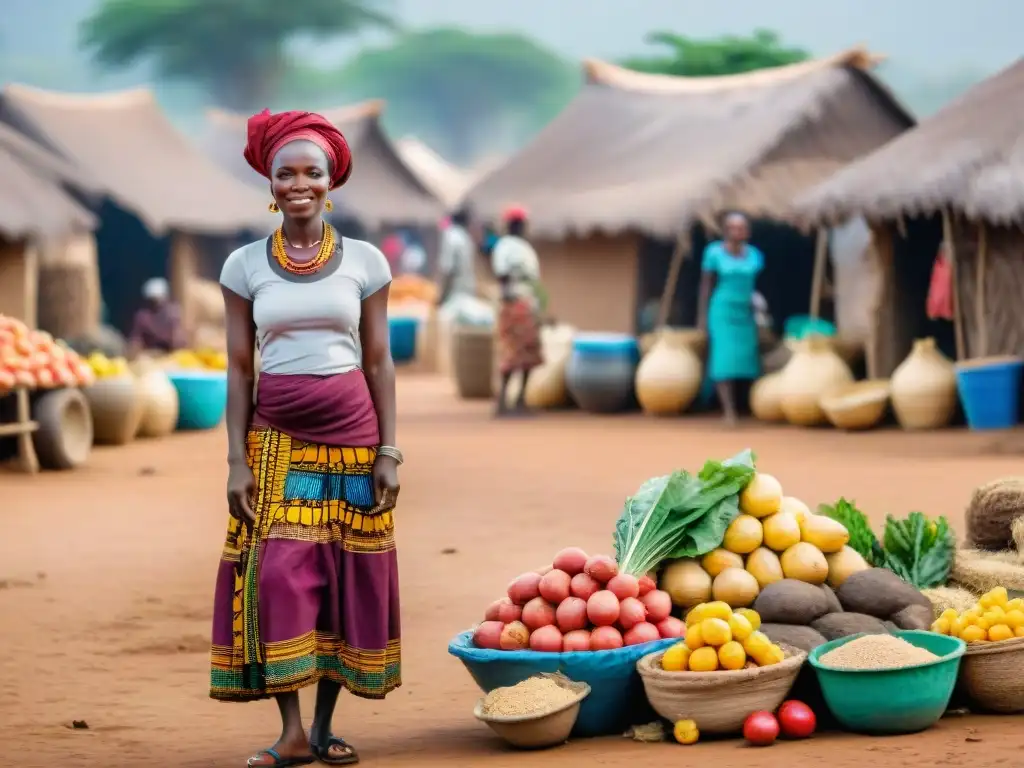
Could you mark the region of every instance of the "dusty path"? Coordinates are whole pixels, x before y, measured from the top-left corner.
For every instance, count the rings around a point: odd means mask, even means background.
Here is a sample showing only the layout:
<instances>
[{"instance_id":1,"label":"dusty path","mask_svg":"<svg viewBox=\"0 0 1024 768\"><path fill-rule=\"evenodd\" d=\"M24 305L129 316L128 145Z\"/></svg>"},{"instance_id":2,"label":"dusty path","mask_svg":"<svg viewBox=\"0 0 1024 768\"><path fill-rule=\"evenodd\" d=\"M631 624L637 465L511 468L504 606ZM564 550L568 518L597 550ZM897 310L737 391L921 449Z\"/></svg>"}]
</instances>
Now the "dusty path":
<instances>
[{"instance_id":1,"label":"dusty path","mask_svg":"<svg viewBox=\"0 0 1024 768\"><path fill-rule=\"evenodd\" d=\"M621 499L650 476L679 466L697 468L706 456L725 456L749 445L758 452L760 466L780 477L788 491L813 503L847 495L880 520L888 511L946 513L959 528L969 490L996 475L1020 472L1021 457L996 452L994 439L959 433L919 436L890 432L859 436L751 427L727 433L712 419L649 420L637 416L604 418L567 414L494 425L482 405L457 404L436 381L404 379L400 387L400 442L406 454L399 533L402 556L405 686L384 704L343 698L337 717L338 730L360 746L366 766L558 766L585 759L596 765L625 766L640 760L681 760L680 747L638 745L618 738L580 743L527 758L503 750L469 714L478 692L458 663L444 652L450 636L471 624L514 574L548 561L556 549L571 544L606 552ZM223 529L224 436L219 431L98 452L87 470L29 478L0 473L0 737L5 765L15 767L242 766L245 757L276 738L275 707L269 703L227 706L207 700L207 644L212 580ZM910 768L963 763L976 767L1019 764L1024 731L1010 718L949 719L927 735L883 740L830 736L753 753L734 742L700 745L684 755L723 768L734 766L860 766L866 762ZM85 720L89 730L70 730L72 720Z\"/></svg>"}]
</instances>

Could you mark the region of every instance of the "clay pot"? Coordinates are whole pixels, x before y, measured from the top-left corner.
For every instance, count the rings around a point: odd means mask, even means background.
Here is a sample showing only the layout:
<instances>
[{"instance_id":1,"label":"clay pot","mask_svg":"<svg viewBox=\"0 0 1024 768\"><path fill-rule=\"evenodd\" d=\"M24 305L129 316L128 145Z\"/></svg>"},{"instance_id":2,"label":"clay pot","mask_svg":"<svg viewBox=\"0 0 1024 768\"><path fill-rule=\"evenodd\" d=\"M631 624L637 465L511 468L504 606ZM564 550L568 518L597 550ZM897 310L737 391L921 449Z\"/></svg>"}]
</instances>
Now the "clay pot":
<instances>
[{"instance_id":1,"label":"clay pot","mask_svg":"<svg viewBox=\"0 0 1024 768\"><path fill-rule=\"evenodd\" d=\"M656 415L669 415L681 413L689 408L699 393L703 379L703 366L700 359L690 345L690 332L664 329L639 364L635 378L636 396L644 413Z\"/></svg>"},{"instance_id":2,"label":"clay pot","mask_svg":"<svg viewBox=\"0 0 1024 768\"><path fill-rule=\"evenodd\" d=\"M785 422L785 416L782 410L781 402L783 378L781 370L761 376L753 385L750 394L750 407L754 417L764 422Z\"/></svg>"},{"instance_id":3,"label":"clay pot","mask_svg":"<svg viewBox=\"0 0 1024 768\"><path fill-rule=\"evenodd\" d=\"M85 464L91 452L94 441L93 424L88 401L80 390L71 388L53 390L40 396L33 405L33 416L39 426L33 436L33 443L41 466L47 469L62 470L74 469Z\"/></svg>"},{"instance_id":4,"label":"clay pot","mask_svg":"<svg viewBox=\"0 0 1024 768\"><path fill-rule=\"evenodd\" d=\"M94 443L104 445L123 445L128 443L136 436L143 413L143 401L133 375L126 375L97 380L93 385L85 389L84 393L89 404L93 422Z\"/></svg>"},{"instance_id":5,"label":"clay pot","mask_svg":"<svg viewBox=\"0 0 1024 768\"><path fill-rule=\"evenodd\" d=\"M578 335L574 340L566 372L567 387L572 397L582 410L594 413L610 413L626 410L634 404L634 384L639 354L639 349L635 337L618 334L604 334L589 333Z\"/></svg>"},{"instance_id":6,"label":"clay pot","mask_svg":"<svg viewBox=\"0 0 1024 768\"><path fill-rule=\"evenodd\" d=\"M177 390L168 377L166 373L160 370L150 370L137 378L137 386L143 402L143 412L136 435L138 437L162 437L172 433L175 429L178 417L179 405Z\"/></svg>"},{"instance_id":7,"label":"clay pot","mask_svg":"<svg viewBox=\"0 0 1024 768\"><path fill-rule=\"evenodd\" d=\"M843 385L853 381L853 376L848 366L835 351L827 338L816 335L809 335L794 345L795 349L793 356L781 373L782 377L780 402L783 414L789 423L800 426L816 426L827 422L826 415L820 405L821 398Z\"/></svg>"},{"instance_id":8,"label":"clay pot","mask_svg":"<svg viewBox=\"0 0 1024 768\"><path fill-rule=\"evenodd\" d=\"M890 395L890 384L888 380L868 380L855 382L841 386L821 399L821 406L831 424L839 429L850 430L863 430L875 427L885 416Z\"/></svg>"},{"instance_id":9,"label":"clay pot","mask_svg":"<svg viewBox=\"0 0 1024 768\"><path fill-rule=\"evenodd\" d=\"M937 349L933 337L915 340L911 353L896 369L891 378L891 400L897 420L904 429L912 430L941 428L947 426L954 416L957 402L957 384L954 364Z\"/></svg>"}]
</instances>

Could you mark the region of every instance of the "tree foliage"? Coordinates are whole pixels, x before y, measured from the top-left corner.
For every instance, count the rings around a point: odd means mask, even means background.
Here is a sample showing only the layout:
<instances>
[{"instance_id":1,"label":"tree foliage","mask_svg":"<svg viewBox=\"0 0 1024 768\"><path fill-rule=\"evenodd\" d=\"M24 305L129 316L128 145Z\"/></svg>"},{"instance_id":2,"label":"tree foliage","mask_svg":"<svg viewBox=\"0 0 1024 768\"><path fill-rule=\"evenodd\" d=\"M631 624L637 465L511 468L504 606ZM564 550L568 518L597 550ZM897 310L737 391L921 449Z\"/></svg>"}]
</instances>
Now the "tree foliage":
<instances>
[{"instance_id":1,"label":"tree foliage","mask_svg":"<svg viewBox=\"0 0 1024 768\"><path fill-rule=\"evenodd\" d=\"M651 32L646 38L646 42L669 49L662 55L633 57L622 62L628 68L642 72L695 77L737 74L801 62L809 58L809 52L801 48L784 46L776 33L758 28L750 37L728 36L710 40L699 40L664 31Z\"/></svg>"},{"instance_id":2,"label":"tree foliage","mask_svg":"<svg viewBox=\"0 0 1024 768\"><path fill-rule=\"evenodd\" d=\"M95 12L80 24L81 42L99 64L116 69L150 59L156 66L157 76L195 81L208 87L221 105L239 109L263 106L286 68L285 43L300 34L323 38L354 33L368 27L394 28L394 21L383 9L381 0L162 0L103 0Z\"/></svg>"}]
</instances>

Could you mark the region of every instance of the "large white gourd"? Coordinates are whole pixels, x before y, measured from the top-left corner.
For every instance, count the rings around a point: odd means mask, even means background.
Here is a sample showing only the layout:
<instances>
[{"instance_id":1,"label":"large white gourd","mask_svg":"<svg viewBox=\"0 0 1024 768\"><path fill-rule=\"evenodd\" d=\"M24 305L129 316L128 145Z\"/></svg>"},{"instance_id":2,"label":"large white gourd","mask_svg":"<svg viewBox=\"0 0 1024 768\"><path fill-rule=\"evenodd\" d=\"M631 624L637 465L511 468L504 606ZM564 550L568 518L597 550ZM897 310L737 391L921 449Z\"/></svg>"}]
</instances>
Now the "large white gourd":
<instances>
[{"instance_id":1,"label":"large white gourd","mask_svg":"<svg viewBox=\"0 0 1024 768\"><path fill-rule=\"evenodd\" d=\"M703 375L703 364L691 346L692 331L663 329L638 366L635 379L636 396L644 413L659 415L669 415L681 413L691 405L700 391Z\"/></svg>"},{"instance_id":2,"label":"large white gourd","mask_svg":"<svg viewBox=\"0 0 1024 768\"><path fill-rule=\"evenodd\" d=\"M955 366L936 347L934 337L915 340L911 353L896 369L891 378L891 399L896 418L902 427L909 430L941 428L948 425L956 411L957 389Z\"/></svg>"},{"instance_id":3,"label":"large white gourd","mask_svg":"<svg viewBox=\"0 0 1024 768\"><path fill-rule=\"evenodd\" d=\"M781 370L761 376L751 388L750 397L750 405L753 416L761 421L772 422L785 422L785 416L782 410L781 403L783 380L783 374Z\"/></svg>"},{"instance_id":4,"label":"large white gourd","mask_svg":"<svg viewBox=\"0 0 1024 768\"><path fill-rule=\"evenodd\" d=\"M820 405L821 398L841 385L851 382L853 378L851 371L826 338L818 335L811 335L796 343L793 356L782 372L780 405L787 422L800 426L816 426L826 422L826 416Z\"/></svg>"}]
</instances>

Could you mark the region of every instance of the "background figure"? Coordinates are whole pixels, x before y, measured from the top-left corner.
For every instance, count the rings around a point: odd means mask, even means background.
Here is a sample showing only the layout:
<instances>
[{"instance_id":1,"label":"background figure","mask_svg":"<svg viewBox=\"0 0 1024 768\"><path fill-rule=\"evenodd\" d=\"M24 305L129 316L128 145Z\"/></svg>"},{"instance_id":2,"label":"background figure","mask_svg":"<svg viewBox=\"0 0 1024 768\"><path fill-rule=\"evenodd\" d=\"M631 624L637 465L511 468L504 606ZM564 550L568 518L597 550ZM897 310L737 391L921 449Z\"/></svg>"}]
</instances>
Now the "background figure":
<instances>
[{"instance_id":1,"label":"background figure","mask_svg":"<svg viewBox=\"0 0 1024 768\"><path fill-rule=\"evenodd\" d=\"M708 375L715 384L726 422L731 425L737 421L736 382L756 379L760 372L759 345L754 299L757 278L764 267L764 255L748 242L750 231L749 222L743 214L731 213L725 219L723 229L724 239L708 244L703 254L698 323L708 332L709 344Z\"/></svg>"},{"instance_id":2,"label":"background figure","mask_svg":"<svg viewBox=\"0 0 1024 768\"><path fill-rule=\"evenodd\" d=\"M403 234L404 247L401 258L402 273L408 274L423 275L427 265L427 254L417 234L411 230L406 230Z\"/></svg>"},{"instance_id":3,"label":"background figure","mask_svg":"<svg viewBox=\"0 0 1024 768\"><path fill-rule=\"evenodd\" d=\"M186 347L186 341L180 309L170 298L170 288L166 279L157 277L147 280L142 287L143 304L134 316L131 332L129 337L127 355L132 358L144 351L165 353Z\"/></svg>"},{"instance_id":4,"label":"background figure","mask_svg":"<svg viewBox=\"0 0 1024 768\"><path fill-rule=\"evenodd\" d=\"M383 238L380 246L381 250L388 262L390 268L393 274L401 274L401 258L405 245L401 235L397 232L391 232Z\"/></svg>"},{"instance_id":5,"label":"background figure","mask_svg":"<svg viewBox=\"0 0 1024 768\"><path fill-rule=\"evenodd\" d=\"M453 213L447 226L442 230L438 261L438 273L439 287L438 304L443 304L458 296L476 296L476 283L474 261L475 247L468 230L469 216L465 208Z\"/></svg>"}]
</instances>

